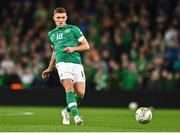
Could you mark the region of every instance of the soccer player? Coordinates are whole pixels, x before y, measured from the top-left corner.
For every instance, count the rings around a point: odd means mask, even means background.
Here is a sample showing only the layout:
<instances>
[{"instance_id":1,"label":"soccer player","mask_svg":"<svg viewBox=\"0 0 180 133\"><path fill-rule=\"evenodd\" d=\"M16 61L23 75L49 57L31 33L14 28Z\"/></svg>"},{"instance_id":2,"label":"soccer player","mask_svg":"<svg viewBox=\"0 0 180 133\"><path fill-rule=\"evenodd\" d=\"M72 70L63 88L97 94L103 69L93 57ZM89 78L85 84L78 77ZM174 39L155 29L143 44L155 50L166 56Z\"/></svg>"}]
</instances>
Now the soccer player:
<instances>
[{"instance_id":1,"label":"soccer player","mask_svg":"<svg viewBox=\"0 0 180 133\"><path fill-rule=\"evenodd\" d=\"M60 80L61 84L65 88L66 96L67 107L61 111L61 114L63 118L63 121L62 121L64 125L70 125L69 114L71 112L74 119L75 124L79 125L83 125L83 121L79 115L77 106L79 105L83 98L85 93L85 78L84 69L82 65L81 58L79 52L88 50L89 49L89 45L86 39L78 27L73 25L66 24L66 21L68 17L67 15L67 11L63 8L61 7L57 7L59 8L54 9L54 14L53 18L55 22L56 26L56 28L55 28L48 33L48 36L52 44L53 50L50 62L48 68L42 72L42 77L43 79L48 78L54 67L55 66L56 66Z\"/></svg>"}]
</instances>

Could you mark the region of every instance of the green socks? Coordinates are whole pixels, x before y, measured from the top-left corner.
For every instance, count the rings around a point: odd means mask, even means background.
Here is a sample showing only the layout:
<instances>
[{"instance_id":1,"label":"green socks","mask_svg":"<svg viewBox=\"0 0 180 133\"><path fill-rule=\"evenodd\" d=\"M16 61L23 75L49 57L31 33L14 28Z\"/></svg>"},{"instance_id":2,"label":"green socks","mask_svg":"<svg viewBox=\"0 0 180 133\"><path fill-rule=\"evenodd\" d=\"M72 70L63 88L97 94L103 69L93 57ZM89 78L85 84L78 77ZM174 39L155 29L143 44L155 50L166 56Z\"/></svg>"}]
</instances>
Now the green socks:
<instances>
[{"instance_id":1,"label":"green socks","mask_svg":"<svg viewBox=\"0 0 180 133\"><path fill-rule=\"evenodd\" d=\"M78 112L76 99L73 92L67 92L66 95L66 99L68 106L68 108L70 108L66 111L70 112L68 110L69 110L72 112L73 117L74 117L79 114L78 113ZM66 108L67 108L67 107L66 106Z\"/></svg>"},{"instance_id":2,"label":"green socks","mask_svg":"<svg viewBox=\"0 0 180 133\"><path fill-rule=\"evenodd\" d=\"M82 102L83 98L78 96L75 94L74 94L77 104L80 104Z\"/></svg>"},{"instance_id":3,"label":"green socks","mask_svg":"<svg viewBox=\"0 0 180 133\"><path fill-rule=\"evenodd\" d=\"M83 99L84 98L80 97L73 93L74 96L77 104L80 104ZM68 106L64 109L68 112L70 112L71 111L69 107ZM69 93L69 92L68 91L68 93ZM67 94L66 93L66 95L67 95Z\"/></svg>"}]
</instances>

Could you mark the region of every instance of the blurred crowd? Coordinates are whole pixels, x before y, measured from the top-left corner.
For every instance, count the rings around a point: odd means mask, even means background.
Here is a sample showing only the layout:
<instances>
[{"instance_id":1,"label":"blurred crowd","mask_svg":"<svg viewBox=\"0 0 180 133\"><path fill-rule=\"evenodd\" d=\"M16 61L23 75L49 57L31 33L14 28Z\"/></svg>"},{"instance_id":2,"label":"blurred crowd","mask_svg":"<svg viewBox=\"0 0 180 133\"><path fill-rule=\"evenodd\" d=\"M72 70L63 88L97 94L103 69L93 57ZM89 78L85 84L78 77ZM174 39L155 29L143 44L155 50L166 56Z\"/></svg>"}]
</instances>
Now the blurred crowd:
<instances>
[{"instance_id":1,"label":"blurred crowd","mask_svg":"<svg viewBox=\"0 0 180 133\"><path fill-rule=\"evenodd\" d=\"M17 84L26 89L41 88L49 86L54 87L59 86L58 76L52 74L49 80L45 81L41 79L41 73L48 65L52 53L51 45L48 39L47 33L55 27L52 17L54 8L60 6L66 8L68 12L68 23L76 25L80 28L88 40L91 48L88 52L82 53L83 62L87 80L87 85L98 91L103 90L121 90L130 91L135 90L156 91L160 91L164 90L169 91L178 90L180 87L180 0L81 0L66 0L62 1L50 0L39 1L23 0L13 0L9 1L0 1L0 83L0 88L10 88Z\"/></svg>"}]
</instances>

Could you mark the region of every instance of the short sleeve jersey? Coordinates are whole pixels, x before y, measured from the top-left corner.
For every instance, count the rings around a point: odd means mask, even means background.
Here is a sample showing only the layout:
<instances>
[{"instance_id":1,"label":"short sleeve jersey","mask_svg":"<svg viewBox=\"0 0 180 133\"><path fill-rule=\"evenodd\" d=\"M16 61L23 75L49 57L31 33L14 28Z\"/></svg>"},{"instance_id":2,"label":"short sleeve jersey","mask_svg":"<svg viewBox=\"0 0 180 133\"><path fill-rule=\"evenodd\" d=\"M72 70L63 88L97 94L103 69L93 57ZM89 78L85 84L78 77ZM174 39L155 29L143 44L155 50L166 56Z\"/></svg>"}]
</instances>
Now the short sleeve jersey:
<instances>
[{"instance_id":1,"label":"short sleeve jersey","mask_svg":"<svg viewBox=\"0 0 180 133\"><path fill-rule=\"evenodd\" d=\"M73 25L68 25L67 23L64 27L60 28L57 27L49 32L48 35L49 38L53 46L55 52L56 58L56 63L61 62L67 62L81 64L81 58L79 53L78 52L68 53L63 50L67 47L70 47L77 46L79 41L81 41L83 38L84 37L82 33L78 27Z\"/></svg>"}]
</instances>

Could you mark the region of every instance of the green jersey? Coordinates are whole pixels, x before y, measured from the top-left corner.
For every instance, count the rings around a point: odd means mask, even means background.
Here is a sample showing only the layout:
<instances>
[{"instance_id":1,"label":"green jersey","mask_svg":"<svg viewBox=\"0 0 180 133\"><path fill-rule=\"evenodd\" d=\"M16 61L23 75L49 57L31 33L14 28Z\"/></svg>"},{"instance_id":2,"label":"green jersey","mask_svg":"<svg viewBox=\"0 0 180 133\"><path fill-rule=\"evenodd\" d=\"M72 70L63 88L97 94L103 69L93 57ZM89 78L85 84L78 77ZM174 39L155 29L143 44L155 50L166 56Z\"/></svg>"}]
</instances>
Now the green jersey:
<instances>
[{"instance_id":1,"label":"green jersey","mask_svg":"<svg viewBox=\"0 0 180 133\"><path fill-rule=\"evenodd\" d=\"M61 62L67 62L81 64L81 58L79 53L78 52L68 53L63 50L67 47L79 46L78 45L78 41L81 41L83 39L83 35L79 28L76 26L66 24L65 26L61 28L57 27L52 30L48 33L48 36L50 40L51 41L55 52L56 58L56 63Z\"/></svg>"}]
</instances>

